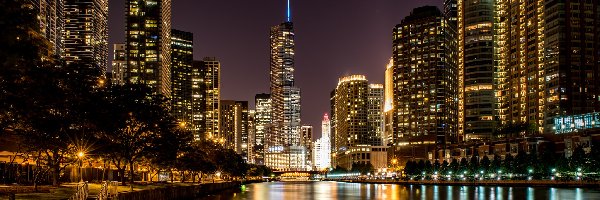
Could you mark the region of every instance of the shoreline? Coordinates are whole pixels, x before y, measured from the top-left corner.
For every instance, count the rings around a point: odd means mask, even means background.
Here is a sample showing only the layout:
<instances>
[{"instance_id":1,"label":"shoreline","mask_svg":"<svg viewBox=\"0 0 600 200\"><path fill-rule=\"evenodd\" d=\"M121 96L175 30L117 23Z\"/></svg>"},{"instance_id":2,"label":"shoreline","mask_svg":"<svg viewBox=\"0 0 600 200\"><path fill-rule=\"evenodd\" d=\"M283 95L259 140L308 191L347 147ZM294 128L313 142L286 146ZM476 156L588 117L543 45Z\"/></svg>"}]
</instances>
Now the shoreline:
<instances>
[{"instance_id":1,"label":"shoreline","mask_svg":"<svg viewBox=\"0 0 600 200\"><path fill-rule=\"evenodd\" d=\"M569 188L600 188L600 182L596 181L595 182L581 181L532 181L522 180L500 181L401 181L379 180L326 180L328 181L332 181L350 183L382 184L388 184L411 185L431 185L454 186L491 186L514 187L546 187Z\"/></svg>"}]
</instances>

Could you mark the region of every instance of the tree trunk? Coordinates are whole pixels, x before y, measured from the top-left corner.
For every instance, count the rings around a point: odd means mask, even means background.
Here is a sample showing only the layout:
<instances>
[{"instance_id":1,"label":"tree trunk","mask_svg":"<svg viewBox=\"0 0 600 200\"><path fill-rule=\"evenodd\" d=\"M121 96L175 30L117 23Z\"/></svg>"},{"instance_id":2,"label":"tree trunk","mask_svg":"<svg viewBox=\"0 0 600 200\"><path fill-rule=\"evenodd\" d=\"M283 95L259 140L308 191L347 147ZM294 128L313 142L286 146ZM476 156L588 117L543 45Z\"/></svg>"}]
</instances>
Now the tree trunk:
<instances>
[{"instance_id":1,"label":"tree trunk","mask_svg":"<svg viewBox=\"0 0 600 200\"><path fill-rule=\"evenodd\" d=\"M55 164L51 167L53 168L52 171L53 186L57 187L58 185L59 187L59 179L60 173L59 175L60 167L60 166L56 164Z\"/></svg>"},{"instance_id":2,"label":"tree trunk","mask_svg":"<svg viewBox=\"0 0 600 200\"><path fill-rule=\"evenodd\" d=\"M124 177L125 173L126 165L122 167L123 168L117 167L117 168L119 172L120 177L119 177L121 181L121 185L124 185L122 186L126 185L125 176Z\"/></svg>"},{"instance_id":3,"label":"tree trunk","mask_svg":"<svg viewBox=\"0 0 600 200\"><path fill-rule=\"evenodd\" d=\"M134 168L133 161L131 161L129 162L130 174L130 184L133 184L134 182Z\"/></svg>"}]
</instances>

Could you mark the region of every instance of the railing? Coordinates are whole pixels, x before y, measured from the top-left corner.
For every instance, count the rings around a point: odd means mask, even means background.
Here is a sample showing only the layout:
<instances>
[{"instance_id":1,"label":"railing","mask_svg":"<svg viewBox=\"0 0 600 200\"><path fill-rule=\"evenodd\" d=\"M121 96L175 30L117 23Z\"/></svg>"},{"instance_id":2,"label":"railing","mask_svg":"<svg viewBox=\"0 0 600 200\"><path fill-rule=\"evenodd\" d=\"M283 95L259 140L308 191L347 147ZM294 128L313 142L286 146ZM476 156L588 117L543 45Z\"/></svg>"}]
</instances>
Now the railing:
<instances>
[{"instance_id":1,"label":"railing","mask_svg":"<svg viewBox=\"0 0 600 200\"><path fill-rule=\"evenodd\" d=\"M68 199L70 200L85 200L87 199L89 190L87 182L83 182L83 183L77 186L77 190L75 194Z\"/></svg>"},{"instance_id":2,"label":"railing","mask_svg":"<svg viewBox=\"0 0 600 200\"><path fill-rule=\"evenodd\" d=\"M110 181L106 181L102 183L100 191L98 195L98 200L104 200L113 199L117 197L118 193L118 182L116 181L108 182Z\"/></svg>"}]
</instances>

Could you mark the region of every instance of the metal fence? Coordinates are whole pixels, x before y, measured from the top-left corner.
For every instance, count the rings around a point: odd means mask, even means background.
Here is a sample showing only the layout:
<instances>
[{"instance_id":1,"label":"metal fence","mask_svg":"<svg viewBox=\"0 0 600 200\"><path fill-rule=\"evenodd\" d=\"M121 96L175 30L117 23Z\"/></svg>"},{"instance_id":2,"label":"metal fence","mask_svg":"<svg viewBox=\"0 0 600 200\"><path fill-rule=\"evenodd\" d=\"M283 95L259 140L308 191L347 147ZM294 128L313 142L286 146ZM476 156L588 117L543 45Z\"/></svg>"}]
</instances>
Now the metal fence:
<instances>
[{"instance_id":1,"label":"metal fence","mask_svg":"<svg viewBox=\"0 0 600 200\"><path fill-rule=\"evenodd\" d=\"M77 190L75 194L68 199L70 200L87 200L89 192L89 190L87 182L83 182L77 186Z\"/></svg>"},{"instance_id":2,"label":"metal fence","mask_svg":"<svg viewBox=\"0 0 600 200\"><path fill-rule=\"evenodd\" d=\"M99 192L98 196L98 200L103 200L114 199L117 197L118 193L118 187L119 183L116 181L104 181L101 186L100 192Z\"/></svg>"}]
</instances>

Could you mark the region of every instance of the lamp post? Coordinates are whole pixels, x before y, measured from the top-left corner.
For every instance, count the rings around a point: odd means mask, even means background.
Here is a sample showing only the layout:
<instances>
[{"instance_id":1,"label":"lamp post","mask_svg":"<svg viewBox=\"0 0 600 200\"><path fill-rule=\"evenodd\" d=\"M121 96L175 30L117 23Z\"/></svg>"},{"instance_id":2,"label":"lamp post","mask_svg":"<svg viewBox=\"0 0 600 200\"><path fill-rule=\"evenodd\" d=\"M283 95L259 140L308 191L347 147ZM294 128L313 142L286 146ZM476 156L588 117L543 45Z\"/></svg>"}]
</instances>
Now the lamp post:
<instances>
[{"instance_id":1,"label":"lamp post","mask_svg":"<svg viewBox=\"0 0 600 200\"><path fill-rule=\"evenodd\" d=\"M80 182L83 182L82 171L82 160L85 155L85 153L81 151L80 150L77 154L77 155L79 162L79 170Z\"/></svg>"}]
</instances>

